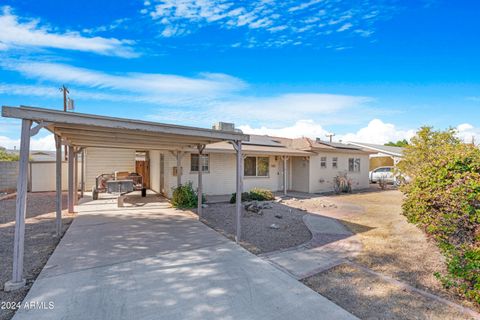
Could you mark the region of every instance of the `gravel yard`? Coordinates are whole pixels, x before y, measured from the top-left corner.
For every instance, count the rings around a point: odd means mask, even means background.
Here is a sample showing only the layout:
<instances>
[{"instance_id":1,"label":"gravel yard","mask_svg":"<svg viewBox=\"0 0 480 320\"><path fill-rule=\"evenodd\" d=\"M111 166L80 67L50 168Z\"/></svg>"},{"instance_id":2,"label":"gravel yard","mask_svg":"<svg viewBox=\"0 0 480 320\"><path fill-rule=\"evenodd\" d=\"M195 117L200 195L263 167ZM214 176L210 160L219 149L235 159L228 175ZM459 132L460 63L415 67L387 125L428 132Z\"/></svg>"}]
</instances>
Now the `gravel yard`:
<instances>
[{"instance_id":1,"label":"gravel yard","mask_svg":"<svg viewBox=\"0 0 480 320\"><path fill-rule=\"evenodd\" d=\"M40 272L59 241L55 236L55 193L51 193L29 193L27 197L27 215L25 232L25 236L24 274L27 280L27 287L21 290L10 292L4 292L3 287L5 282L11 279L12 267L13 244L15 217L15 198L0 201L0 255L1 259L0 272L0 301L7 302L19 302L23 300L33 282ZM13 315L12 311L0 309L0 319L5 320L10 319ZM73 218L66 216L64 211L63 228L63 234L68 228ZM66 193L63 198L64 210L66 207Z\"/></svg>"},{"instance_id":2,"label":"gravel yard","mask_svg":"<svg viewBox=\"0 0 480 320\"><path fill-rule=\"evenodd\" d=\"M262 209L260 214L243 209L242 226L242 245L251 252L256 254L269 252L303 244L311 239L311 233L302 221L304 211L289 207L283 204L274 202L268 202L271 208ZM216 204L209 204L203 211L202 221L214 229L222 233L231 239L234 239L235 231L235 204L220 203ZM272 228L272 224L276 227Z\"/></svg>"}]
</instances>

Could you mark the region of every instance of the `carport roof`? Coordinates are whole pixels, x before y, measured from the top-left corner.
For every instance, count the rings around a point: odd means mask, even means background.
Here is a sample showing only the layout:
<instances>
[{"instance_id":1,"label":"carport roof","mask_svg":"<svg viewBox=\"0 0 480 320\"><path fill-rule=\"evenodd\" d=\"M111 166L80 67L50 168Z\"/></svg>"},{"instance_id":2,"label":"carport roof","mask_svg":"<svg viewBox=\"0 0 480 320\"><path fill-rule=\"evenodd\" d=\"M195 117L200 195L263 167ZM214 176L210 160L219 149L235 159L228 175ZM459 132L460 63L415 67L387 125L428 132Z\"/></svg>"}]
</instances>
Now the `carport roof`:
<instances>
[{"instance_id":1,"label":"carport roof","mask_svg":"<svg viewBox=\"0 0 480 320\"><path fill-rule=\"evenodd\" d=\"M110 147L140 149L164 149L173 150L224 141L248 141L250 136L239 132L234 132L168 124L153 122L72 112L67 112L49 109L23 106L16 107L2 106L2 117L32 120L52 132L60 136L68 144L81 147Z\"/></svg>"}]
</instances>

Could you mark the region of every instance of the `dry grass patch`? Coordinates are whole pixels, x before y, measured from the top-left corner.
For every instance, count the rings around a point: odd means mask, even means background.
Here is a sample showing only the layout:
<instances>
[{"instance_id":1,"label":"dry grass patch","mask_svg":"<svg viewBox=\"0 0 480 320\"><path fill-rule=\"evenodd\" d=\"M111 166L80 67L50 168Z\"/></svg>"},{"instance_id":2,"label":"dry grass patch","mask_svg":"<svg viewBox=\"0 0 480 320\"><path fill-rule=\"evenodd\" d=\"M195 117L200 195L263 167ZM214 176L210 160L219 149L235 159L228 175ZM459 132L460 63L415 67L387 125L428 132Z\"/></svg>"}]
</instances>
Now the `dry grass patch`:
<instances>
[{"instance_id":1,"label":"dry grass patch","mask_svg":"<svg viewBox=\"0 0 480 320\"><path fill-rule=\"evenodd\" d=\"M434 273L445 269L444 257L434 243L428 240L424 233L413 224L408 223L402 212L401 206L404 194L396 190L372 192L319 197L304 200L298 205L320 214L337 218L352 231L356 233L363 246L363 250L353 261L376 272L386 275L409 284L413 286L471 308L475 308L471 303L452 293L443 288L440 282L435 278ZM336 205L336 209L323 208L313 205L320 200L327 203L332 203Z\"/></svg>"},{"instance_id":2,"label":"dry grass patch","mask_svg":"<svg viewBox=\"0 0 480 320\"><path fill-rule=\"evenodd\" d=\"M408 291L377 276L372 275L354 266L343 264L324 272L302 280L306 285L361 319L388 319L392 320L415 319L451 320L474 319L459 311L415 292Z\"/></svg>"}]
</instances>

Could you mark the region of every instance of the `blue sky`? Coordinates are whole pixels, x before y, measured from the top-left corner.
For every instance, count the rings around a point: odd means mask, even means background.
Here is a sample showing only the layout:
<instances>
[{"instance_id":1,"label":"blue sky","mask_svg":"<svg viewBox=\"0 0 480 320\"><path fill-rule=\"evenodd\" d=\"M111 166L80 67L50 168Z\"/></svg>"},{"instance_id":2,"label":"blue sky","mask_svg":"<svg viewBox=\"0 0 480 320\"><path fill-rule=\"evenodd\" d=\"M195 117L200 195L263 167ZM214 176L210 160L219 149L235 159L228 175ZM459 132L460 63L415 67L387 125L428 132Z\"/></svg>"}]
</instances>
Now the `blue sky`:
<instances>
[{"instance_id":1,"label":"blue sky","mask_svg":"<svg viewBox=\"0 0 480 320\"><path fill-rule=\"evenodd\" d=\"M411 137L419 126L430 125L440 128L456 127L463 138L480 137L480 42L478 38L480 3L473 1L420 0L416 1L372 0L347 1L331 0L279 1L169 0L165 1L91 2L72 0L68 2L7 0L0 7L0 105L26 105L62 109L62 97L58 89L63 83L68 86L76 103L76 111L206 127L217 121L232 121L246 132L272 135L324 137L327 132L334 132L337 140L358 140L377 143ZM19 122L14 120L0 119L0 144L10 148L18 144ZM32 140L33 149L53 148L53 140L46 132Z\"/></svg>"}]
</instances>

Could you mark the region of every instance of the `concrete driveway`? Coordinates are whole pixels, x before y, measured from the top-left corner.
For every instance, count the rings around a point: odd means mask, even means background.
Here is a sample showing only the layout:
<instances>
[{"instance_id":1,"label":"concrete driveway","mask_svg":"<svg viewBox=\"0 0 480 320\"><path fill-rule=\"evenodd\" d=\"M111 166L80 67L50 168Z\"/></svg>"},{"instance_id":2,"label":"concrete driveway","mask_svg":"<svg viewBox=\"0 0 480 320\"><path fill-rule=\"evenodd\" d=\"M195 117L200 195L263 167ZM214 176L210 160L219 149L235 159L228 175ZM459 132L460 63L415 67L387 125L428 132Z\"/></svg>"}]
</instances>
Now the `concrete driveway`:
<instances>
[{"instance_id":1,"label":"concrete driveway","mask_svg":"<svg viewBox=\"0 0 480 320\"><path fill-rule=\"evenodd\" d=\"M248 319L355 319L352 315L268 263L233 243L200 222L190 213L169 208L167 203L141 203L128 208L116 209L115 200L99 200L78 205L79 214L49 260L25 299L24 303L37 303L33 309L20 308L13 319Z\"/></svg>"}]
</instances>

